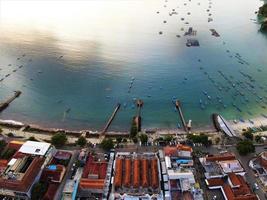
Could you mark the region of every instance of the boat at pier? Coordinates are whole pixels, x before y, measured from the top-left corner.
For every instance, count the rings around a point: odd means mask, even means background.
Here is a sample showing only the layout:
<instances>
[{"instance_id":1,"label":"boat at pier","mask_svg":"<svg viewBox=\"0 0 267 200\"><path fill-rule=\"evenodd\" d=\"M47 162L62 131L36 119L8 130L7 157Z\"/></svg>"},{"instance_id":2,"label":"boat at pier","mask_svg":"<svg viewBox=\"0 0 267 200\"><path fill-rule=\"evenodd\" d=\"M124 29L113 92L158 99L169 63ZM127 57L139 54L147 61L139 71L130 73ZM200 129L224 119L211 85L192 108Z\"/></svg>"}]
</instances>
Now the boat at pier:
<instances>
[{"instance_id":1,"label":"boat at pier","mask_svg":"<svg viewBox=\"0 0 267 200\"><path fill-rule=\"evenodd\" d=\"M215 113L211 115L213 116L212 117L214 124L215 128L219 131L221 131L230 137L236 137L236 135L230 124L220 115Z\"/></svg>"}]
</instances>

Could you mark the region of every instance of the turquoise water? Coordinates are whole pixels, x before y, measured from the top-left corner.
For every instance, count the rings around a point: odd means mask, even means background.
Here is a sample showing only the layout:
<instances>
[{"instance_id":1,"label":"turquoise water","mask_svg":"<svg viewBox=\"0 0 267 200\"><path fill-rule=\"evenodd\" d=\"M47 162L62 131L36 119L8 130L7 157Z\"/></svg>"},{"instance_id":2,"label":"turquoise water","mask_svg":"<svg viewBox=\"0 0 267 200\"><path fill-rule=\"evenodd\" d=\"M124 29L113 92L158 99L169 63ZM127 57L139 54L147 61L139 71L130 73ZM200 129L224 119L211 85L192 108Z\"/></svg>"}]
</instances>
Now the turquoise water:
<instances>
[{"instance_id":1,"label":"turquoise water","mask_svg":"<svg viewBox=\"0 0 267 200\"><path fill-rule=\"evenodd\" d=\"M123 104L110 128L114 130L129 130L132 116L137 112L133 107L133 99L140 98L145 102L142 110L143 128L176 128L180 121L172 103L172 99L178 98L182 103L185 118L193 120L193 127L207 126L211 124L210 115L215 112L221 113L226 119L252 118L266 113L267 91L267 58L267 37L258 32L259 26L252 19L256 18L254 13L262 3L261 1L240 0L232 1L228 0L222 1L216 0L190 1L171 0L166 1L149 0L139 1L135 0L123 1L116 0L106 1L11 1L3 0L0 7L0 77L12 74L0 83L0 99L3 100L11 96L13 90L22 90L22 95L0 114L0 119L10 119L37 124L47 127L53 127L73 129L88 129L99 130L103 128L109 116L118 102ZM186 47L184 33L190 26L198 32L193 38L199 39L200 47ZM210 28L215 28L222 37L218 38L211 36ZM169 15L173 8L178 14ZM129 93L129 86L133 80L132 88ZM212 17L213 21L208 23L208 17ZM218 71L222 71L226 80ZM248 73L250 78L244 76ZM180 39L175 35L181 35ZM237 106L241 111L232 105Z\"/></svg>"}]
</instances>

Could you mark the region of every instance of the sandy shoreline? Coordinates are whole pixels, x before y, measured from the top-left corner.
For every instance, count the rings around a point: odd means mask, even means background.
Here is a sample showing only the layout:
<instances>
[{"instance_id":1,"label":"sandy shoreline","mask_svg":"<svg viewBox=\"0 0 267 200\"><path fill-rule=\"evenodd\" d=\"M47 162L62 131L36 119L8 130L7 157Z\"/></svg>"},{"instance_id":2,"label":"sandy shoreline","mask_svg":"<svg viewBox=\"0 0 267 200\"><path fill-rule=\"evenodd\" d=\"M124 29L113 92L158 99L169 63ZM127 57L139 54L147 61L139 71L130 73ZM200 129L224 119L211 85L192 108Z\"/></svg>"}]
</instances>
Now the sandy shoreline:
<instances>
[{"instance_id":1,"label":"sandy shoreline","mask_svg":"<svg viewBox=\"0 0 267 200\"><path fill-rule=\"evenodd\" d=\"M0 126L3 130L4 135L10 132L14 133L17 136L27 138L33 136L40 140L46 140L51 138L55 134L59 132L64 132L68 137L69 142L75 142L79 136L84 135L91 141L95 143L99 143L99 136L101 132L97 131L86 130L74 131L65 129L51 128L46 128L33 124L25 124L21 122L13 120L4 120L0 119ZM267 126L267 118L263 117L259 117L249 120L245 120L245 122L238 121L234 123L234 120L228 120L232 127L238 134L242 133L242 130L251 127L257 128L261 126ZM183 129L179 129L150 128L142 130L153 135L184 135L187 133ZM213 125L208 125L200 127L194 128L190 131L193 133L208 133L213 134L217 132ZM108 137L124 136L128 136L130 132L116 131L108 131L105 135Z\"/></svg>"}]
</instances>

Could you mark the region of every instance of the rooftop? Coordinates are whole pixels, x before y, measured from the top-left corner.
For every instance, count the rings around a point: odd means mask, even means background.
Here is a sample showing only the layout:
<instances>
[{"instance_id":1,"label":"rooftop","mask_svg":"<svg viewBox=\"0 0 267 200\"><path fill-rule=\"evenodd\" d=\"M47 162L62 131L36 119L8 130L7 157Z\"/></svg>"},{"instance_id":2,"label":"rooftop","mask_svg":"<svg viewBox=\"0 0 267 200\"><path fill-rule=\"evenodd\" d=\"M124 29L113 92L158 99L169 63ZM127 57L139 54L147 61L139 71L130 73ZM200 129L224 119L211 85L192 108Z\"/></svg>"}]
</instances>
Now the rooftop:
<instances>
[{"instance_id":1,"label":"rooftop","mask_svg":"<svg viewBox=\"0 0 267 200\"><path fill-rule=\"evenodd\" d=\"M19 152L26 154L37 155L45 155L49 148L50 148L51 144L43 142L27 141L20 147Z\"/></svg>"}]
</instances>

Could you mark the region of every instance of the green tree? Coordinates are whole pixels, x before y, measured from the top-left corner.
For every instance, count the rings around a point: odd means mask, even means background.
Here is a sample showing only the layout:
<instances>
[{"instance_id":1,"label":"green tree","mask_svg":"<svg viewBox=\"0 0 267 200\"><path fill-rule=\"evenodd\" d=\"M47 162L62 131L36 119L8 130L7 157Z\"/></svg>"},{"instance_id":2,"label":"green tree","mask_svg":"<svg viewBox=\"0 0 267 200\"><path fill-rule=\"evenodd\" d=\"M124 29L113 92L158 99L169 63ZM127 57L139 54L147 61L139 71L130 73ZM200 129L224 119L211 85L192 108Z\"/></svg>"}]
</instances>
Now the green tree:
<instances>
[{"instance_id":1,"label":"green tree","mask_svg":"<svg viewBox=\"0 0 267 200\"><path fill-rule=\"evenodd\" d=\"M137 135L138 131L136 123L133 121L130 132L130 136L133 138Z\"/></svg>"},{"instance_id":2,"label":"green tree","mask_svg":"<svg viewBox=\"0 0 267 200\"><path fill-rule=\"evenodd\" d=\"M212 143L208 140L208 136L202 133L200 135L190 134L187 136L187 139L193 142L194 143L200 143L206 146L211 144Z\"/></svg>"},{"instance_id":3,"label":"green tree","mask_svg":"<svg viewBox=\"0 0 267 200\"><path fill-rule=\"evenodd\" d=\"M34 200L41 200L47 190L48 186L48 184L46 183L38 182L37 184L36 182L32 188L31 193L31 199Z\"/></svg>"},{"instance_id":4,"label":"green tree","mask_svg":"<svg viewBox=\"0 0 267 200\"><path fill-rule=\"evenodd\" d=\"M54 135L53 135L51 139L52 144L56 146L62 146L66 144L67 140L66 134L64 133L58 133Z\"/></svg>"},{"instance_id":5,"label":"green tree","mask_svg":"<svg viewBox=\"0 0 267 200\"><path fill-rule=\"evenodd\" d=\"M253 140L253 133L252 135L251 131L247 131L243 133L243 135L246 139Z\"/></svg>"},{"instance_id":6,"label":"green tree","mask_svg":"<svg viewBox=\"0 0 267 200\"><path fill-rule=\"evenodd\" d=\"M4 132L3 131L1 127L0 129L0 133Z\"/></svg>"},{"instance_id":7,"label":"green tree","mask_svg":"<svg viewBox=\"0 0 267 200\"><path fill-rule=\"evenodd\" d=\"M142 134L139 135L139 138L141 142L141 144L146 144L148 141L148 136L147 135L142 133Z\"/></svg>"},{"instance_id":8,"label":"green tree","mask_svg":"<svg viewBox=\"0 0 267 200\"><path fill-rule=\"evenodd\" d=\"M0 152L2 152L2 151L6 145L6 142L4 140L0 140Z\"/></svg>"},{"instance_id":9,"label":"green tree","mask_svg":"<svg viewBox=\"0 0 267 200\"><path fill-rule=\"evenodd\" d=\"M215 139L215 143L218 145L219 144L221 139L218 137Z\"/></svg>"},{"instance_id":10,"label":"green tree","mask_svg":"<svg viewBox=\"0 0 267 200\"><path fill-rule=\"evenodd\" d=\"M174 139L173 136L169 135L165 136L164 140L169 143L170 142Z\"/></svg>"},{"instance_id":11,"label":"green tree","mask_svg":"<svg viewBox=\"0 0 267 200\"><path fill-rule=\"evenodd\" d=\"M30 141L37 141L37 139L33 136L32 136L27 139Z\"/></svg>"},{"instance_id":12,"label":"green tree","mask_svg":"<svg viewBox=\"0 0 267 200\"><path fill-rule=\"evenodd\" d=\"M102 148L106 151L108 151L113 148L114 148L114 143L112 139L108 138L109 139L104 139L101 143L100 145L101 147Z\"/></svg>"},{"instance_id":13,"label":"green tree","mask_svg":"<svg viewBox=\"0 0 267 200\"><path fill-rule=\"evenodd\" d=\"M138 138L137 137L133 137L132 140L135 144L136 143L138 142Z\"/></svg>"},{"instance_id":14,"label":"green tree","mask_svg":"<svg viewBox=\"0 0 267 200\"><path fill-rule=\"evenodd\" d=\"M123 138L122 140L122 137L118 137L117 136L116 141L118 144L122 142Z\"/></svg>"},{"instance_id":15,"label":"green tree","mask_svg":"<svg viewBox=\"0 0 267 200\"><path fill-rule=\"evenodd\" d=\"M85 137L83 136L81 136L77 139L76 144L82 147L86 145L87 143L87 141Z\"/></svg>"},{"instance_id":16,"label":"green tree","mask_svg":"<svg viewBox=\"0 0 267 200\"><path fill-rule=\"evenodd\" d=\"M262 143L262 140L260 135L256 135L255 137L255 141L258 143Z\"/></svg>"},{"instance_id":17,"label":"green tree","mask_svg":"<svg viewBox=\"0 0 267 200\"><path fill-rule=\"evenodd\" d=\"M247 154L255 152L255 147L252 142L253 141L248 140L245 140L241 141L238 143L236 147L240 155L247 155Z\"/></svg>"}]
</instances>

